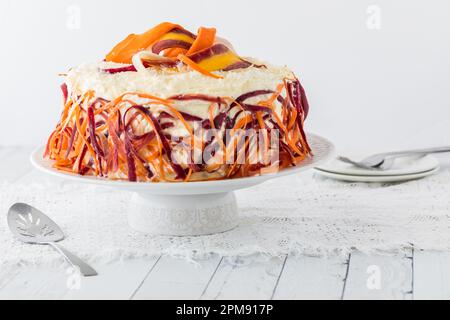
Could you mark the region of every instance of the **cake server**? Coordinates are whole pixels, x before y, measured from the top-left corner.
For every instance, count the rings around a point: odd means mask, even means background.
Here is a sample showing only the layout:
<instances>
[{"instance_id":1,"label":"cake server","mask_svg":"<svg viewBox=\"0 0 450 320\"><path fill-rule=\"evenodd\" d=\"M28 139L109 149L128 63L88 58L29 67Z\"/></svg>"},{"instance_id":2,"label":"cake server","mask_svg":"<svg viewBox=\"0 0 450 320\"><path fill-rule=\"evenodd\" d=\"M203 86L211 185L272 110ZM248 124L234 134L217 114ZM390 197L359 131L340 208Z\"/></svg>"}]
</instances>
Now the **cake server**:
<instances>
[{"instance_id":1,"label":"cake server","mask_svg":"<svg viewBox=\"0 0 450 320\"><path fill-rule=\"evenodd\" d=\"M49 245L56 249L73 267L78 267L82 275L87 276L94 276L98 274L94 269L75 255L60 245L55 243L64 239L64 234L60 227L46 215L37 209L29 205L22 203L16 203L9 209L7 219L9 227L13 234L20 240L26 243Z\"/></svg>"}]
</instances>

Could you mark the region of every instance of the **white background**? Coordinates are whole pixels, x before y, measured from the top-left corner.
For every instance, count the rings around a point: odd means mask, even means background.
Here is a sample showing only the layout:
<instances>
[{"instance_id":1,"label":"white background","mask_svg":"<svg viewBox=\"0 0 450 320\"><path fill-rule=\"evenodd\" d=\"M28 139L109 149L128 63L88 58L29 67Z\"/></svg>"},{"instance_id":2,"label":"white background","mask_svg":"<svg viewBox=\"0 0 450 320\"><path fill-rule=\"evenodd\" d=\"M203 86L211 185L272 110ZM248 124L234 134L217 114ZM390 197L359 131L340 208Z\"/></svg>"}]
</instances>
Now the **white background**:
<instances>
[{"instance_id":1,"label":"white background","mask_svg":"<svg viewBox=\"0 0 450 320\"><path fill-rule=\"evenodd\" d=\"M269 0L247 1L239 0L103 1L71 0L0 0L0 145L34 145L43 144L57 120L62 109L58 74L82 62L102 59L112 46L130 33L140 33L164 20L176 22L193 31L201 25L217 27L219 35L229 39L242 56L254 56L279 64L287 64L297 73L306 89L310 100L311 112L307 125L308 129L328 137L341 148L382 149L429 145L450 144L450 0L339 0ZM380 10L380 28L375 30L372 17Z\"/></svg>"}]
</instances>

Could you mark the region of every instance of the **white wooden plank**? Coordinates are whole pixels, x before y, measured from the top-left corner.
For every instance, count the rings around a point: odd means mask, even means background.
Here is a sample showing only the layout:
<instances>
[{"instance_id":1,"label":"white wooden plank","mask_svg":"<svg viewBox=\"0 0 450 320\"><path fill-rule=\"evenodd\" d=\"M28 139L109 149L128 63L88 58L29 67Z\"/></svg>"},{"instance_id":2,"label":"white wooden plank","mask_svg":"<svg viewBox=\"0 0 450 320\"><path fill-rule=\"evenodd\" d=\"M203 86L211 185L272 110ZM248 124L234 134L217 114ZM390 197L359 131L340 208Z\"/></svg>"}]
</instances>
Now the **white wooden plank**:
<instances>
[{"instance_id":1,"label":"white wooden plank","mask_svg":"<svg viewBox=\"0 0 450 320\"><path fill-rule=\"evenodd\" d=\"M273 299L296 299L300 300L319 299L340 299L342 294L347 268L348 258L344 257L323 258L303 256L296 256L290 255L287 259L274 294Z\"/></svg>"},{"instance_id":2,"label":"white wooden plank","mask_svg":"<svg viewBox=\"0 0 450 320\"><path fill-rule=\"evenodd\" d=\"M359 252L352 253L350 257L348 273L343 294L343 299L378 300L376 299L399 300L407 300L412 299L412 251L408 249L408 252L392 256L382 255L371 255L369 256Z\"/></svg>"},{"instance_id":3,"label":"white wooden plank","mask_svg":"<svg viewBox=\"0 0 450 320\"><path fill-rule=\"evenodd\" d=\"M99 273L96 277L83 277L73 273L73 269L68 265L58 268L46 266L19 266L11 276L9 280L4 279L0 292L0 299L129 299L138 286L140 285L156 262L158 258L144 258L146 259L127 260L108 263L91 263Z\"/></svg>"},{"instance_id":4,"label":"white wooden plank","mask_svg":"<svg viewBox=\"0 0 450 320\"><path fill-rule=\"evenodd\" d=\"M148 276L132 299L166 299L179 300L183 299L188 300L199 299L204 290L219 264L221 260L217 255L209 259L200 261L196 263L186 261L186 260L169 257L162 257Z\"/></svg>"},{"instance_id":5,"label":"white wooden plank","mask_svg":"<svg viewBox=\"0 0 450 320\"><path fill-rule=\"evenodd\" d=\"M66 276L64 268L57 269L53 267L23 266L18 266L16 270L16 274L6 283L0 291L0 299L19 299L23 300L30 299L60 299L66 291Z\"/></svg>"},{"instance_id":6,"label":"white wooden plank","mask_svg":"<svg viewBox=\"0 0 450 320\"><path fill-rule=\"evenodd\" d=\"M6 153L0 160L0 182L13 182L31 170L32 167L29 158L31 153L33 149L28 147L8 147Z\"/></svg>"},{"instance_id":7,"label":"white wooden plank","mask_svg":"<svg viewBox=\"0 0 450 320\"><path fill-rule=\"evenodd\" d=\"M92 277L82 277L79 289L68 290L63 299L100 299L105 300L130 299L137 288L139 287L158 261L158 257L150 258L120 261L107 264L93 264L98 272L98 276Z\"/></svg>"},{"instance_id":8,"label":"white wooden plank","mask_svg":"<svg viewBox=\"0 0 450 320\"><path fill-rule=\"evenodd\" d=\"M6 268L4 267L0 269L0 293L2 292L3 288L4 288L19 274L21 270L16 266L10 266Z\"/></svg>"},{"instance_id":9,"label":"white wooden plank","mask_svg":"<svg viewBox=\"0 0 450 320\"><path fill-rule=\"evenodd\" d=\"M414 299L421 300L435 299L436 300L446 300L450 299L450 252L424 251L414 250L414 290L413 294Z\"/></svg>"},{"instance_id":10,"label":"white wooden plank","mask_svg":"<svg viewBox=\"0 0 450 320\"><path fill-rule=\"evenodd\" d=\"M271 258L258 254L245 257L241 257L223 258L209 284L202 295L200 299L270 299L272 296L284 264L286 257L275 257Z\"/></svg>"}]
</instances>

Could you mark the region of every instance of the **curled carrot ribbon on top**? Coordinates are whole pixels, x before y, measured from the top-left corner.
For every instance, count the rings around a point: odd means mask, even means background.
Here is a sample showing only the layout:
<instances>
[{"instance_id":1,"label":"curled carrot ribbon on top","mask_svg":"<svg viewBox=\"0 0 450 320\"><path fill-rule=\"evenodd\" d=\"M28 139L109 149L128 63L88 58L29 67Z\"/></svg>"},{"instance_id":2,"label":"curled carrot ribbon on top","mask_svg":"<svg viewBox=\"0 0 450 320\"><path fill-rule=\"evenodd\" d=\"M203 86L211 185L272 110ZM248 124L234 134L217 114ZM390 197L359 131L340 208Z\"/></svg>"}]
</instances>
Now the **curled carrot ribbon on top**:
<instances>
[{"instance_id":1,"label":"curled carrot ribbon on top","mask_svg":"<svg viewBox=\"0 0 450 320\"><path fill-rule=\"evenodd\" d=\"M150 51L157 55L161 55L175 62L179 61L192 69L202 73L203 75L215 78L223 78L212 73L215 71L228 71L236 69L249 67L253 64L239 57L236 53L224 44L216 41L216 28L210 28L200 27L196 35L190 32L179 25L167 22L163 22L144 33L139 35L131 34L118 44L106 55L105 60L112 62L128 64L132 63L133 56L142 51Z\"/></svg>"}]
</instances>

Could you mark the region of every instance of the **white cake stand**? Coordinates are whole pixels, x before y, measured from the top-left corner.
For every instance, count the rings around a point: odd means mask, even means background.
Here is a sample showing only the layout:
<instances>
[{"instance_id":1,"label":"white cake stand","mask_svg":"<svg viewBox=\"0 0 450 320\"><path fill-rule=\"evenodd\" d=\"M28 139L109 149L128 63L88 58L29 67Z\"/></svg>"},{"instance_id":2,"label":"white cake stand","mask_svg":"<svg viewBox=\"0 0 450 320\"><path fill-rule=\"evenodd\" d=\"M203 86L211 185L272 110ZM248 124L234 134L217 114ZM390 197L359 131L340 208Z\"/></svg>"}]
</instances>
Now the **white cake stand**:
<instances>
[{"instance_id":1,"label":"white cake stand","mask_svg":"<svg viewBox=\"0 0 450 320\"><path fill-rule=\"evenodd\" d=\"M131 227L140 231L153 234L179 236L211 234L230 230L238 226L238 211L235 196L233 191L257 185L267 180L301 172L322 164L331 158L334 153L334 147L331 142L315 134L308 134L308 140L314 155L311 159L304 160L299 166L284 169L277 173L245 178L212 181L179 183L164 183L113 181L102 178L72 174L56 170L52 166L52 161L42 158L44 147L37 148L31 155L31 163L39 170L55 176L80 182L106 186L135 192L128 211L128 220Z\"/></svg>"}]
</instances>

